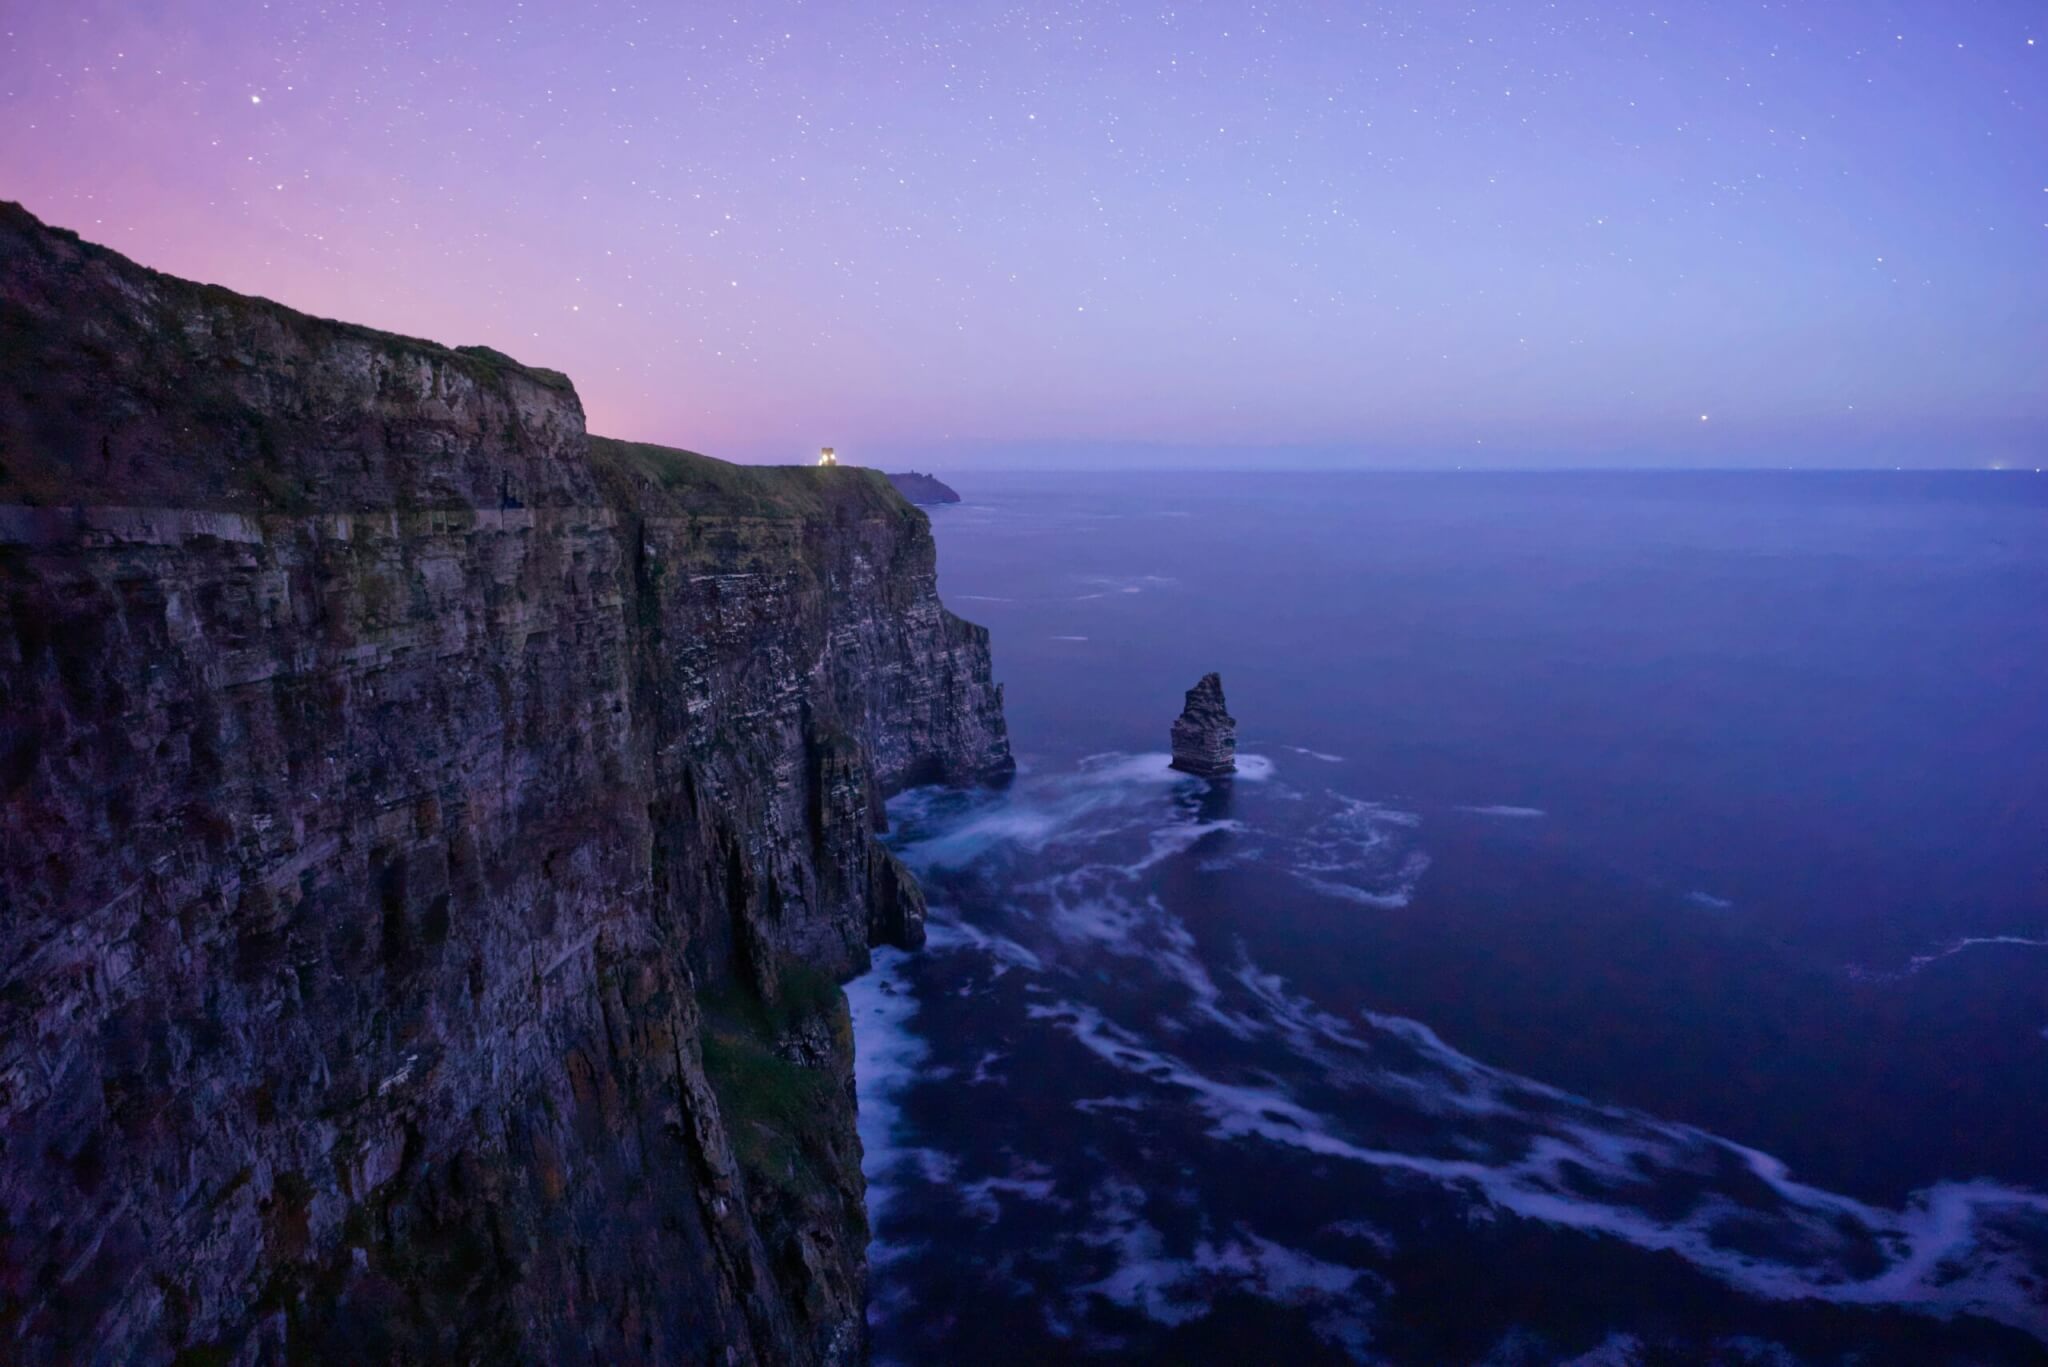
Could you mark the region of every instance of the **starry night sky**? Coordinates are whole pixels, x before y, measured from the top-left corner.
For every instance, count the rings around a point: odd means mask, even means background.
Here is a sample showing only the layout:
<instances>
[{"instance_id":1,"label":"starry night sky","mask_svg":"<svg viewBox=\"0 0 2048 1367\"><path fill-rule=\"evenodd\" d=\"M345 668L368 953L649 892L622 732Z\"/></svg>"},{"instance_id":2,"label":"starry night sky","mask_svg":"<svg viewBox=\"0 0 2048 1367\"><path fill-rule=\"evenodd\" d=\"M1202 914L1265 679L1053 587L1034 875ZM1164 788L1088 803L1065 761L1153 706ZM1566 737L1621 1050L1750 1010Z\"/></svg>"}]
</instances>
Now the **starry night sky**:
<instances>
[{"instance_id":1,"label":"starry night sky","mask_svg":"<svg viewBox=\"0 0 2048 1367\"><path fill-rule=\"evenodd\" d=\"M543 0L0 0L0 195L152 265L323 313L454 343L484 343L574 376L596 430L758 460L803 459L825 441L859 464L938 464L2041 464L2048 451L2048 7L2036 0L1186 4L548 3Z\"/></svg>"}]
</instances>

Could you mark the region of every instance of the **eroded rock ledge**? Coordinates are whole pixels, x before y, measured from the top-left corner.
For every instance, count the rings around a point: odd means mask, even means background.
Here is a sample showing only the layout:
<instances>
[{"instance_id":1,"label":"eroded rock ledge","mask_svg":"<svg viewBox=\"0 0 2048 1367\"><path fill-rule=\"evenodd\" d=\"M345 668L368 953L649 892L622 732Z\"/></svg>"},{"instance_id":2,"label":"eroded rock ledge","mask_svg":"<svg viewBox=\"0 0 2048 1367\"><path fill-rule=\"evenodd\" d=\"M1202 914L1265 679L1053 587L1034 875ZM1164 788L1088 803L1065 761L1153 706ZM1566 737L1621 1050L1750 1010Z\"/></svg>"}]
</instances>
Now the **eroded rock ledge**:
<instances>
[{"instance_id":1,"label":"eroded rock ledge","mask_svg":"<svg viewBox=\"0 0 2048 1367\"><path fill-rule=\"evenodd\" d=\"M26 1362L286 1359L854 1362L864 1354L865 1226L841 979L865 964L870 944L921 937L917 889L875 840L884 795L908 783L999 779L1012 767L984 632L938 604L928 523L872 471L738 468L679 451L588 439L573 386L496 353L392 337L156 274L0 204L0 1358Z\"/></svg>"}]
</instances>

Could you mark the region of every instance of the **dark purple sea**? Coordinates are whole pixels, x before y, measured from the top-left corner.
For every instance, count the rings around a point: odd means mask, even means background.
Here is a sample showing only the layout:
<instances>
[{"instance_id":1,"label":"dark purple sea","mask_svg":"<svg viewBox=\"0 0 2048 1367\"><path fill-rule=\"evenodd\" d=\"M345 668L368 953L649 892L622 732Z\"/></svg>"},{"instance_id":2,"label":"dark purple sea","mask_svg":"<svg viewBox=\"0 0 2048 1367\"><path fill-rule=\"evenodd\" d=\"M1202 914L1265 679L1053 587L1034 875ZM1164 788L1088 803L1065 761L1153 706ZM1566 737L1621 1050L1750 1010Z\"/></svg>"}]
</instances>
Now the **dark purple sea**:
<instances>
[{"instance_id":1,"label":"dark purple sea","mask_svg":"<svg viewBox=\"0 0 2048 1367\"><path fill-rule=\"evenodd\" d=\"M932 510L947 604L991 629L1021 774L1005 793L911 792L892 803L892 840L931 894L931 945L914 956L888 951L852 989L870 1194L876 1357L896 1363L2011 1363L2048 1361L2048 475L1907 473L959 475L964 504ZM1241 774L1213 783L1168 770L1165 737L1188 686L1216 669L1240 729Z\"/></svg>"}]
</instances>

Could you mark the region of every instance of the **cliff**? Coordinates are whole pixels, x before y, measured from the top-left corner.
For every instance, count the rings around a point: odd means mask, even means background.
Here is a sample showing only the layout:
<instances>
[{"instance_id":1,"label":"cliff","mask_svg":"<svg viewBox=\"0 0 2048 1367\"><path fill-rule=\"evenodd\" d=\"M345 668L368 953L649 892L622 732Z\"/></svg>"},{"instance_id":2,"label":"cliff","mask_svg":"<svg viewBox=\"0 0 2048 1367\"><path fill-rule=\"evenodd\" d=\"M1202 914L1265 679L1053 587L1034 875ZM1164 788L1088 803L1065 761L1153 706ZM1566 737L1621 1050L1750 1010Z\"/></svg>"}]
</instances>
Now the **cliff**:
<instances>
[{"instance_id":1,"label":"cliff","mask_svg":"<svg viewBox=\"0 0 2048 1367\"><path fill-rule=\"evenodd\" d=\"M931 505L961 502L960 495L934 475L912 472L887 474L888 481L903 497L914 504Z\"/></svg>"},{"instance_id":2,"label":"cliff","mask_svg":"<svg viewBox=\"0 0 2048 1367\"><path fill-rule=\"evenodd\" d=\"M0 1359L23 1361L531 1360L853 1362L864 1356L865 1227L842 980L882 941L922 937L916 887L875 840L884 795L909 782L1000 779L1011 766L984 633L938 605L929 525L872 471L736 468L683 452L590 439L570 382L485 349L454 349L332 322L151 272L0 204Z\"/></svg>"}]
</instances>

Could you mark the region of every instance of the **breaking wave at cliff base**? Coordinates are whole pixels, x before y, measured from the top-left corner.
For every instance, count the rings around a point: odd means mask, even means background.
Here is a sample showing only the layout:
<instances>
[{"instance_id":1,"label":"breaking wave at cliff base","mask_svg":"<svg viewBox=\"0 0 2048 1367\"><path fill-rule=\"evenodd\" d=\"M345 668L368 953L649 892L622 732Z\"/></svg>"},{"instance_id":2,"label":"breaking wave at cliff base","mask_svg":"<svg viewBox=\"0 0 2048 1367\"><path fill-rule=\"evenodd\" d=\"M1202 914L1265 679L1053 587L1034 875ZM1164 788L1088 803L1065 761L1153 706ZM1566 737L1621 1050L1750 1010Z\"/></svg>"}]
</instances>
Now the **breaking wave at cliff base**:
<instances>
[{"instance_id":1,"label":"breaking wave at cliff base","mask_svg":"<svg viewBox=\"0 0 2048 1367\"><path fill-rule=\"evenodd\" d=\"M956 1218L1029 1236L1030 1256L998 1240L988 1255L993 1287L1028 1299L1051 1338L1111 1351L1134 1333L1120 1312L1166 1331L1247 1297L1297 1316L1331 1353L1367 1359L1376 1315L1393 1292L1387 1273L1421 1222L1479 1231L1503 1219L1680 1259L1694 1272L1757 1301L1883 1308L1934 1317L1978 1315L2048 1341L2048 1195L1990 1182L1938 1182L1891 1208L1800 1181L1771 1155L1682 1123L1586 1098L1464 1055L1422 1023L1386 1013L1328 1011L1258 964L1228 927L1182 914L1201 879L1281 876L1337 904L1405 908L1430 867L1416 812L1323 790L1293 789L1267 760L1245 756L1262 801L1166 769L1164 755L1096 755L1066 774L1029 775L1005 794L918 791L892 803L898 849L934 893L931 947L919 960L888 956L854 991L858 1028L881 1022L888 1042L861 1049L862 1122L875 1215L879 1315L915 1292L900 1251ZM918 1047L965 1047L955 1023L967 1013L988 1036L964 1103L979 1111L1025 1103L1037 1124L987 1129L970 1115L943 1157L938 1136L911 1133L901 1097L933 1073ZM1230 1186L1253 1170L1328 1196L1321 1215L1244 1205ZM912 992L945 1021L928 1046L911 1045Z\"/></svg>"}]
</instances>

